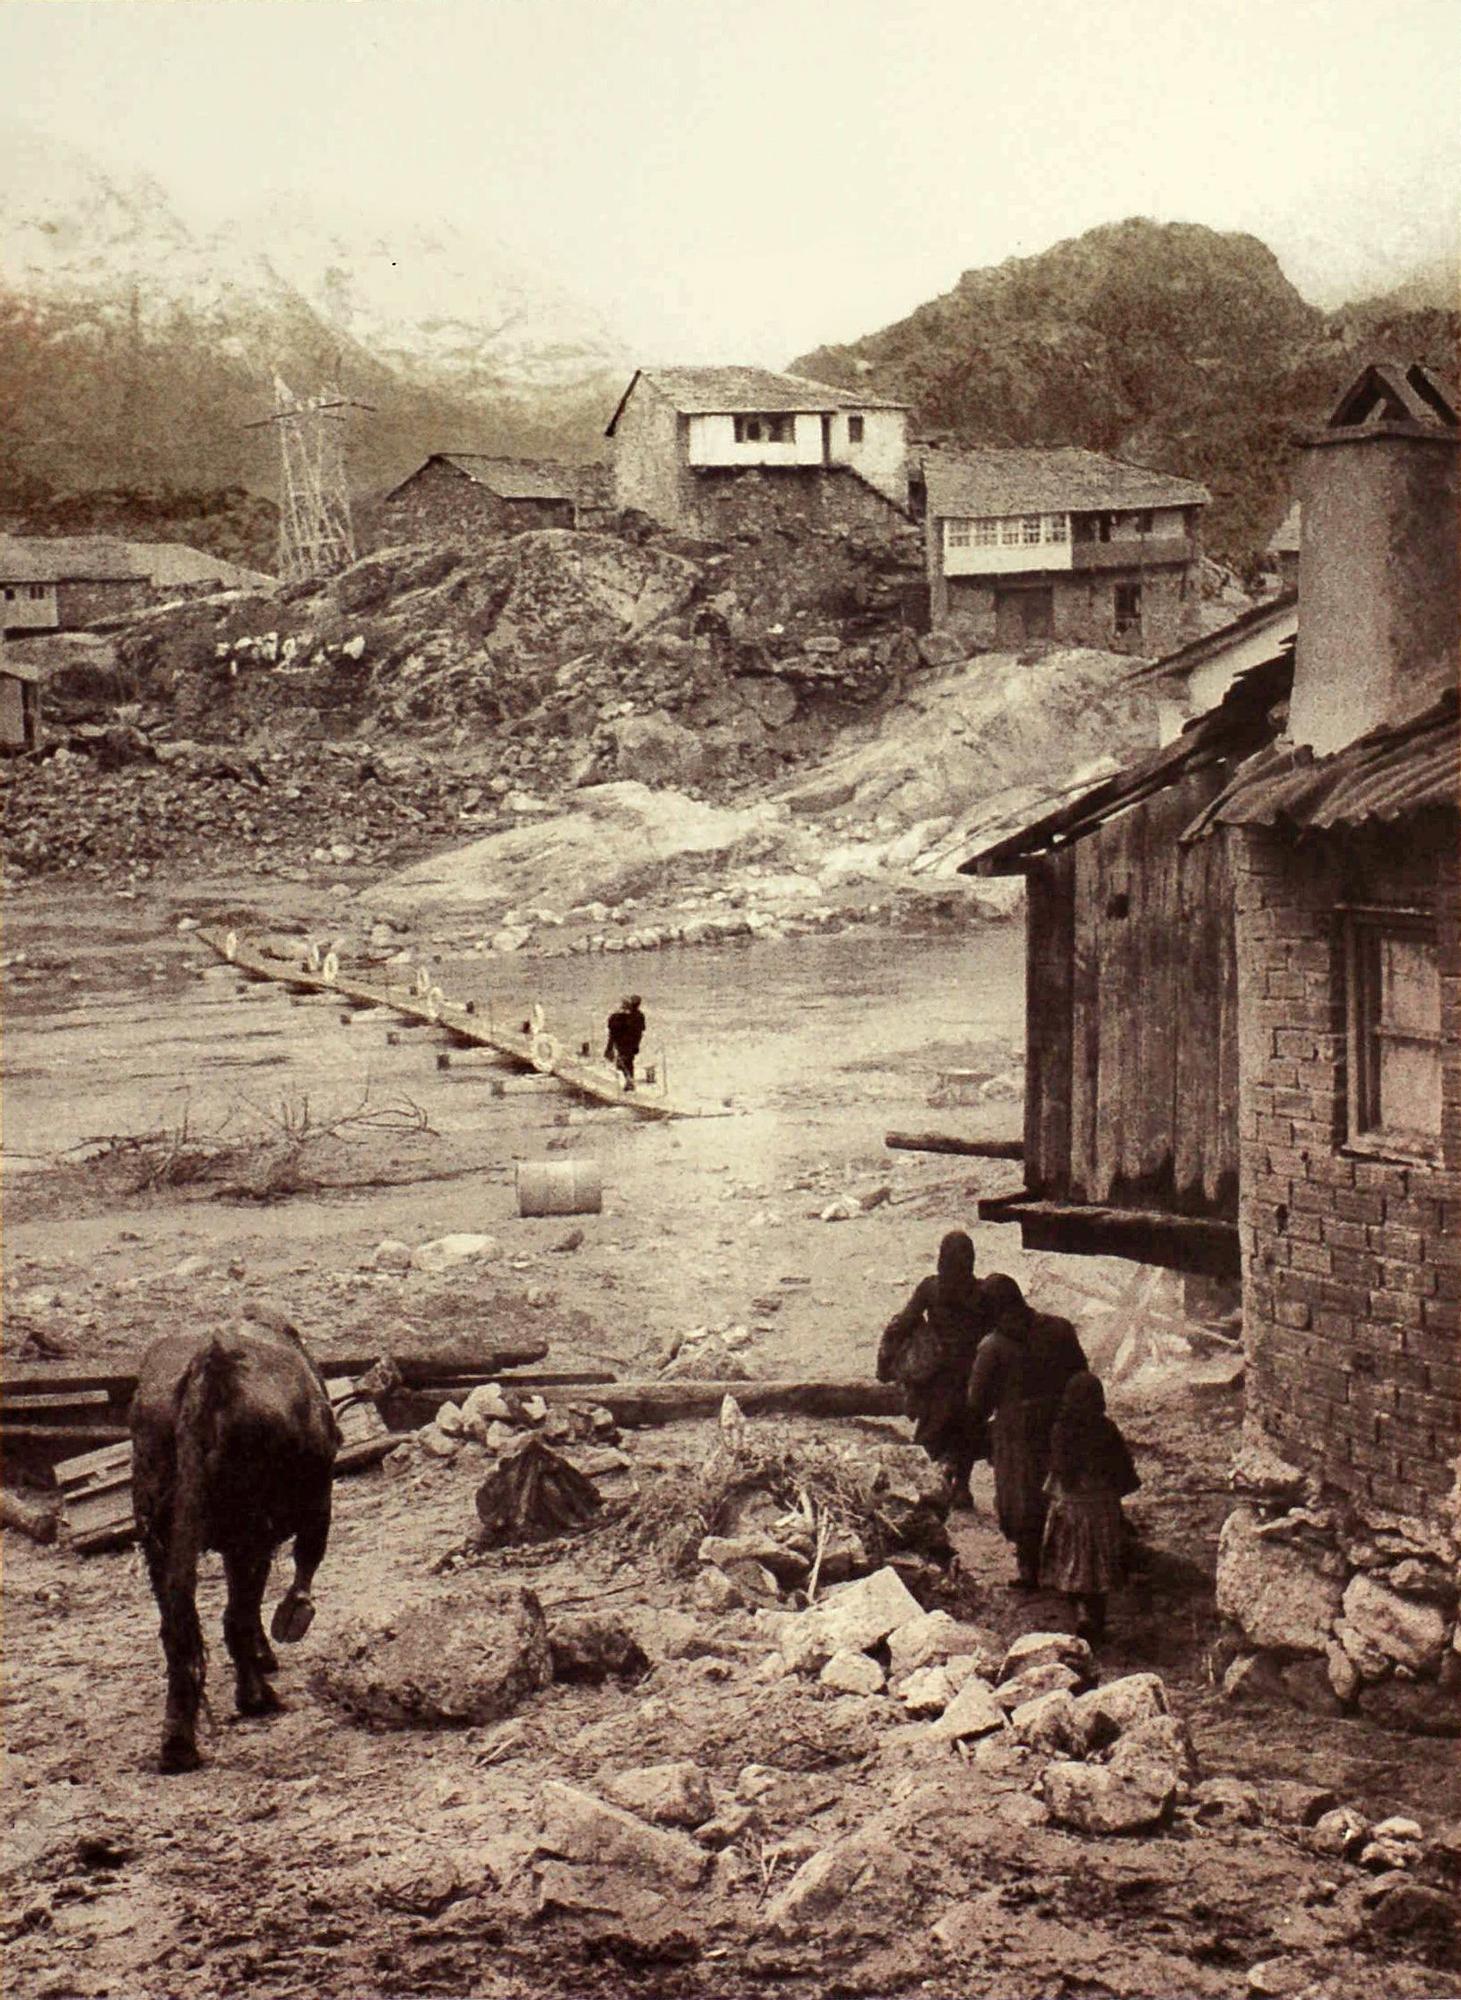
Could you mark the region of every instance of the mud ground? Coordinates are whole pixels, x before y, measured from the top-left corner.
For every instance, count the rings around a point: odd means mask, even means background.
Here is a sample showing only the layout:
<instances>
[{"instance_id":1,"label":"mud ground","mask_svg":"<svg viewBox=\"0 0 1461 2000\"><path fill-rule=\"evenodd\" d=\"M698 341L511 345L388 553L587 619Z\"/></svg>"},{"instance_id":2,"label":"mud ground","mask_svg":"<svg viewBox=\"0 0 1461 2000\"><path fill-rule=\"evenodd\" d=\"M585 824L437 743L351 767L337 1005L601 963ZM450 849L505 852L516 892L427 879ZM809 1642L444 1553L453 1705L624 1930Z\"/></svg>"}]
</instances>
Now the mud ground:
<instances>
[{"instance_id":1,"label":"mud ground","mask_svg":"<svg viewBox=\"0 0 1461 2000\"><path fill-rule=\"evenodd\" d=\"M288 1712L265 1722L234 1720L225 1657L215 1638L205 1768L164 1780L153 1766L162 1689L155 1615L135 1554L83 1557L5 1537L3 1698L9 1810L0 1906L10 1991L36 1996L515 1994L1170 1994L1445 1995L1458 1980L1419 1940L1377 1931L1359 1870L1312 1854L1297 1830L1179 1820L1157 1838L1086 1840L1046 1824L1019 1757L931 1752L892 1703L759 1676L769 1641L750 1613L711 1614L609 1526L576 1544L458 1569L453 1589L506 1577L528 1582L549 1609L605 1609L634 1621L654 1665L637 1687L551 1688L490 1730L376 1735L352 1727L308 1691L308 1671L363 1610L426 1618L474 1518L472 1461L344 1479L314 1628L279 1677ZM367 1066L379 1097L407 1096L427 1114L429 1133L324 1140L309 1157L318 1185L265 1204L201 1182L139 1190L125 1159L14 1171L6 1182L6 1352L62 1347L65 1366L133 1354L155 1333L231 1317L252 1296L285 1305L317 1343L395 1351L534 1333L551 1341L550 1364L651 1374L669 1339L697 1325L746 1324L757 1374L818 1376L868 1371L878 1331L948 1227L970 1223L976 1194L1014 1185L1014 1167L884 1151L889 1126L969 1130L972 1114L927 1105L943 1071L1006 1060L1019 1041L1019 933L872 948L857 937L635 965L636 982L699 1095L731 1099L735 1117L656 1127L574 1109L543 1085L492 1093L492 1072L435 1068L434 1045L275 995L243 999L172 932L173 907L122 913L101 900L29 898L5 950L67 948L65 970L6 1005L7 1146L36 1154L90 1135L168 1128L182 1091L200 1133L308 1093L320 1115L352 1101ZM1160 1671L1210 1773L1321 1783L1374 1816L1405 1809L1429 1825L1455 1811L1455 1753L1331 1716L1232 1707L1219 1695L1211 1571L1242 1395L1201 1366L1153 1362L1112 1387L1145 1482L1132 1508L1152 1560L1114 1609L1102 1669ZM593 1909L544 1906L529 1863L542 1785L555 1777L591 1790L613 1770L690 1757L727 1799L759 1789L757 1825L717 1857L698 1891L607 1893ZM981 1265L1013 1270L1041 1303L1096 1321L1103 1355L1137 1294L1126 1266L1021 1255L1013 1230L974 1227ZM1014 1597L983 1471L976 1516L957 1521L951 1608L1011 1635L1061 1621L1058 1603ZM599 1160L607 1199L567 1252L564 1221L516 1217L511 1164L569 1148ZM767 1914L802 1859L851 1834L878 1860L865 1890L787 1931ZM492 1234L498 1252L445 1278L361 1269L383 1236L416 1243L458 1229ZM704 1426L631 1435L639 1481L673 1474L708 1447ZM889 1188L888 1199L849 1222L819 1219L834 1196ZM206 1626L217 1635L221 1581L210 1558L202 1593ZM556 997L595 1017L606 994L587 987ZM573 967L574 978L619 981L626 969Z\"/></svg>"}]
</instances>

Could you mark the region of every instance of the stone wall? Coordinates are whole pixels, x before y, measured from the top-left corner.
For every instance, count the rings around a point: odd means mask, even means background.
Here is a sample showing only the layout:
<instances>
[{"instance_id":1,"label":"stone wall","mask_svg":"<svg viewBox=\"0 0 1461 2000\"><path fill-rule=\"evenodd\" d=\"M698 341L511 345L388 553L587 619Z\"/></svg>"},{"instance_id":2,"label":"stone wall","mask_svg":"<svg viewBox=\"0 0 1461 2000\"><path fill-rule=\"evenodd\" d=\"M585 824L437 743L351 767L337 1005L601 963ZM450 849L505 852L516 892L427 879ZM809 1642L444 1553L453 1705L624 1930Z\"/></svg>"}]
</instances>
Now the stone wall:
<instances>
[{"instance_id":1,"label":"stone wall","mask_svg":"<svg viewBox=\"0 0 1461 2000\"><path fill-rule=\"evenodd\" d=\"M1024 574L995 578L943 575L935 558L930 567L931 613L935 629L950 629L989 649L1002 644L997 598L1024 588L1050 588L1052 595L1053 644L1085 646L1153 658L1178 649L1193 633L1198 601L1195 575L1183 565L1126 572ZM1142 589L1142 614L1140 634L1116 634L1116 586L1138 581Z\"/></svg>"},{"instance_id":2,"label":"stone wall","mask_svg":"<svg viewBox=\"0 0 1461 2000\"><path fill-rule=\"evenodd\" d=\"M1457 1458L1461 1442L1461 923L1454 820L1373 834L1307 835L1299 843L1267 829L1240 829L1227 836L1235 886L1239 987L1241 1205L1248 1410L1255 1445L1287 1462L1292 1480L1270 1491L1248 1482L1248 1501L1226 1524L1220 1556L1219 1603L1253 1645L1289 1663L1308 1657L1336 1700L1389 1710L1454 1712L1461 1727L1461 1655L1455 1651ZM1443 1011L1443 1132L1438 1161L1378 1157L1349 1148L1344 904L1430 907L1436 914ZM1272 1606L1302 1598L1309 1608L1297 1623L1274 1622Z\"/></svg>"},{"instance_id":3,"label":"stone wall","mask_svg":"<svg viewBox=\"0 0 1461 2000\"><path fill-rule=\"evenodd\" d=\"M819 466L770 469L701 469L693 475L694 528L712 540L748 533L866 530L893 540L907 539L911 551L917 547L917 531L901 509L849 468Z\"/></svg>"},{"instance_id":4,"label":"stone wall","mask_svg":"<svg viewBox=\"0 0 1461 2000\"><path fill-rule=\"evenodd\" d=\"M124 579L76 580L59 582L56 589L58 626L62 629L77 629L99 619L112 617L147 604L158 595L147 580L141 577Z\"/></svg>"},{"instance_id":5,"label":"stone wall","mask_svg":"<svg viewBox=\"0 0 1461 2000\"><path fill-rule=\"evenodd\" d=\"M665 525L686 532L696 532L694 509L694 477L687 467L688 420L679 416L667 398L641 379L618 416L612 443L615 506L622 510L634 509Z\"/></svg>"}]
</instances>

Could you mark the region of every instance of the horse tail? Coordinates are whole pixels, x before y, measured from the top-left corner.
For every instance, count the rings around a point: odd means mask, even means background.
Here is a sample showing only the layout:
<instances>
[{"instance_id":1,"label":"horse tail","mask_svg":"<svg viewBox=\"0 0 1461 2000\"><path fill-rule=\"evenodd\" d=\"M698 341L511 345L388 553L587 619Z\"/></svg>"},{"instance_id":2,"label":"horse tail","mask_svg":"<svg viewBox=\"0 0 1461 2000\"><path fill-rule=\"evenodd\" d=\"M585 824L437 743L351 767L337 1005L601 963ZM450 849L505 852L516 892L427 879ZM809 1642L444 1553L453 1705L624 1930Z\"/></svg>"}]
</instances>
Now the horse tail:
<instances>
[{"instance_id":1,"label":"horse tail","mask_svg":"<svg viewBox=\"0 0 1461 2000\"><path fill-rule=\"evenodd\" d=\"M198 1562L208 1531L209 1467L219 1435L221 1415L233 1393L238 1364L216 1337L190 1361L178 1387L175 1424L176 1465L170 1535L165 1565L166 1593L164 1617L173 1635L181 1669L201 1689L205 1667L205 1647L195 1602Z\"/></svg>"}]
</instances>

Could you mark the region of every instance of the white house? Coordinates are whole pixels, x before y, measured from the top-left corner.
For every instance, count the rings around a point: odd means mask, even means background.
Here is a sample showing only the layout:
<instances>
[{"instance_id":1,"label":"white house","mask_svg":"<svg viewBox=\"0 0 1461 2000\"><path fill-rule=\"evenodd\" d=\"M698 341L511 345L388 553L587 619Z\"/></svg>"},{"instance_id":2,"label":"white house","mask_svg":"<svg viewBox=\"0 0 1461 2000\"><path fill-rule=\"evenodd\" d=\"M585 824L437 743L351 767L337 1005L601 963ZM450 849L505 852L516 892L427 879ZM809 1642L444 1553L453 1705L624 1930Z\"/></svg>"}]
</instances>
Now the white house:
<instances>
[{"instance_id":1,"label":"white house","mask_svg":"<svg viewBox=\"0 0 1461 2000\"><path fill-rule=\"evenodd\" d=\"M907 406L890 399L751 366L640 369L635 373L606 430L614 448L615 501L685 532L713 534L774 519L800 518L813 524L898 519L907 513Z\"/></svg>"}]
</instances>

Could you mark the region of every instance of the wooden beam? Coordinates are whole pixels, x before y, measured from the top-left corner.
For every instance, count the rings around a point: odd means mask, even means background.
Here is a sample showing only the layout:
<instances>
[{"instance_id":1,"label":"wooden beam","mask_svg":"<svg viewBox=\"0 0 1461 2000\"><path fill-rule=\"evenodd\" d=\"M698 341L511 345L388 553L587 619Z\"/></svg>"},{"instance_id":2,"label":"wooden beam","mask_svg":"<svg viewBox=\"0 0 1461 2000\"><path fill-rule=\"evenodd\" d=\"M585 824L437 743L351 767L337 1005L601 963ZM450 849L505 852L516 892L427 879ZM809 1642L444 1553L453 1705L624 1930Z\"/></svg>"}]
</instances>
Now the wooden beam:
<instances>
[{"instance_id":1,"label":"wooden beam","mask_svg":"<svg viewBox=\"0 0 1461 2000\"><path fill-rule=\"evenodd\" d=\"M900 1386L856 1378L820 1381L671 1381L617 1382L592 1389L591 1402L610 1411L616 1422L628 1428L716 1418L726 1395L732 1396L747 1415L794 1415L824 1418L901 1415L905 1406ZM421 1425L431 1420L440 1401L418 1393L388 1400L392 1419L398 1423L404 1418ZM545 1402L586 1401L591 1397L557 1396L545 1393Z\"/></svg>"},{"instance_id":2,"label":"wooden beam","mask_svg":"<svg viewBox=\"0 0 1461 2000\"><path fill-rule=\"evenodd\" d=\"M884 1145L889 1149L930 1152L1020 1162L1025 1155L1022 1140L980 1139L965 1139L950 1135L931 1133L918 1134L890 1132L885 1135Z\"/></svg>"},{"instance_id":3,"label":"wooden beam","mask_svg":"<svg viewBox=\"0 0 1461 2000\"><path fill-rule=\"evenodd\" d=\"M1237 1224L1220 1218L1186 1216L1092 1204L1048 1202L1013 1196L978 1202L980 1220L1020 1224L1024 1248L1082 1255L1110 1255L1197 1274L1231 1277L1241 1272Z\"/></svg>"}]
</instances>

